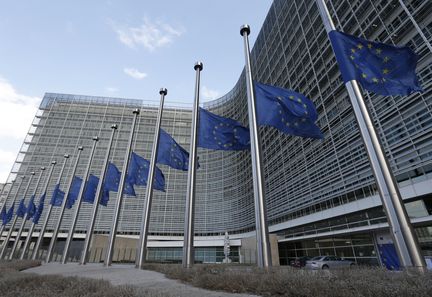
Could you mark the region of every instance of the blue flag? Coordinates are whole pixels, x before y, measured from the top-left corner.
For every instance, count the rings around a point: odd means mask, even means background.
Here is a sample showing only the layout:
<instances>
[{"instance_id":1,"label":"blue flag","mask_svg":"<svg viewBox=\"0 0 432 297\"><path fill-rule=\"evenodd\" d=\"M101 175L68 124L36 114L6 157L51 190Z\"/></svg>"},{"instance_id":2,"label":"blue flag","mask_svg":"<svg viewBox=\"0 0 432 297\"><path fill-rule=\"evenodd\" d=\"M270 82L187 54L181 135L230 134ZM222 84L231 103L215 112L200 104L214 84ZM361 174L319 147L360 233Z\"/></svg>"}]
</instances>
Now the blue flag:
<instances>
[{"instance_id":1,"label":"blue flag","mask_svg":"<svg viewBox=\"0 0 432 297\"><path fill-rule=\"evenodd\" d=\"M39 203L35 213L32 220L34 224L38 224L40 217L43 211L44 205L46 194L45 192L41 197L39 201Z\"/></svg>"},{"instance_id":2,"label":"blue flag","mask_svg":"<svg viewBox=\"0 0 432 297\"><path fill-rule=\"evenodd\" d=\"M66 205L67 208L70 209L78 198L79 193L82 182L82 180L80 177L74 176L71 184L69 193L67 198Z\"/></svg>"},{"instance_id":3,"label":"blue flag","mask_svg":"<svg viewBox=\"0 0 432 297\"><path fill-rule=\"evenodd\" d=\"M92 203L94 203L94 201L98 184L99 182L99 178L91 174L90 174L87 182L85 190L83 196L83 202Z\"/></svg>"},{"instance_id":4,"label":"blue flag","mask_svg":"<svg viewBox=\"0 0 432 297\"><path fill-rule=\"evenodd\" d=\"M102 188L102 196L99 202L99 204L103 206L107 206L109 199L109 190L108 190L104 188L103 190Z\"/></svg>"},{"instance_id":5,"label":"blue flag","mask_svg":"<svg viewBox=\"0 0 432 297\"><path fill-rule=\"evenodd\" d=\"M249 129L244 127L238 122L229 118L225 118L214 114L204 109L200 108L199 111L198 145L200 147L217 150L246 150L250 149L250 134Z\"/></svg>"},{"instance_id":6,"label":"blue flag","mask_svg":"<svg viewBox=\"0 0 432 297\"><path fill-rule=\"evenodd\" d=\"M54 206L61 206L62 203L64 198L65 194L60 188L60 184L56 184L54 189L53 192L52 197L50 201L50 204Z\"/></svg>"},{"instance_id":7,"label":"blue flag","mask_svg":"<svg viewBox=\"0 0 432 297\"><path fill-rule=\"evenodd\" d=\"M32 195L31 197L28 205L26 211L27 216L26 217L27 220L31 219L34 215L36 211L36 207L34 203L35 195Z\"/></svg>"},{"instance_id":8,"label":"blue flag","mask_svg":"<svg viewBox=\"0 0 432 297\"><path fill-rule=\"evenodd\" d=\"M90 174L86 187L83 197L83 201L88 203L92 203L93 204L96 197L97 188L99 183L99 178L91 174ZM107 206L109 199L109 192L110 191L103 187L102 192L102 196L99 202L100 205Z\"/></svg>"},{"instance_id":9,"label":"blue flag","mask_svg":"<svg viewBox=\"0 0 432 297\"><path fill-rule=\"evenodd\" d=\"M149 171L149 161L145 159L133 152L132 151L131 159L129 163L127 175L126 180L131 184L141 185L142 186L147 184L148 175ZM155 174L154 187L156 190L165 191L165 178L161 170L155 165Z\"/></svg>"},{"instance_id":10,"label":"blue flag","mask_svg":"<svg viewBox=\"0 0 432 297\"><path fill-rule=\"evenodd\" d=\"M0 218L2 222L3 225L6 225L6 217L7 215L6 210L6 206L4 206L0 214Z\"/></svg>"},{"instance_id":11,"label":"blue flag","mask_svg":"<svg viewBox=\"0 0 432 297\"><path fill-rule=\"evenodd\" d=\"M370 41L333 30L329 35L342 75L344 81L357 80L366 89L372 92L382 95L408 95L417 91L423 91L416 75L415 70L417 63L418 57L409 47L398 47L381 43Z\"/></svg>"},{"instance_id":12,"label":"blue flag","mask_svg":"<svg viewBox=\"0 0 432 297\"><path fill-rule=\"evenodd\" d=\"M120 180L121 176L121 172L118 169L113 163L109 162L105 178L104 185L104 191L112 191L117 192L118 190ZM123 193L128 195L135 196L136 196L136 194L132 184L129 181L127 177L126 176L124 191L123 189ZM108 194L104 193L103 195L105 196ZM109 195L105 198L109 199Z\"/></svg>"},{"instance_id":13,"label":"blue flag","mask_svg":"<svg viewBox=\"0 0 432 297\"><path fill-rule=\"evenodd\" d=\"M284 133L298 136L322 139L323 135L318 127L314 123L318 117L314 104L302 94L289 90L277 87L254 82L256 95L257 121L259 125L267 126L271 126L279 130Z\"/></svg>"},{"instance_id":14,"label":"blue flag","mask_svg":"<svg viewBox=\"0 0 432 297\"><path fill-rule=\"evenodd\" d=\"M166 132L162 129L160 129L159 145L157 157L157 163L167 165L175 169L186 171L188 170L189 153L182 147Z\"/></svg>"},{"instance_id":15,"label":"blue flag","mask_svg":"<svg viewBox=\"0 0 432 297\"><path fill-rule=\"evenodd\" d=\"M25 216L27 209L25 205L25 203L24 198L20 200L19 206L16 212L16 215L19 217L23 218Z\"/></svg>"},{"instance_id":16,"label":"blue flag","mask_svg":"<svg viewBox=\"0 0 432 297\"><path fill-rule=\"evenodd\" d=\"M6 216L2 217L2 221L3 225L5 225L11 221L12 219L15 206L15 201L6 213L6 205L4 209L5 211L5 215Z\"/></svg>"}]
</instances>

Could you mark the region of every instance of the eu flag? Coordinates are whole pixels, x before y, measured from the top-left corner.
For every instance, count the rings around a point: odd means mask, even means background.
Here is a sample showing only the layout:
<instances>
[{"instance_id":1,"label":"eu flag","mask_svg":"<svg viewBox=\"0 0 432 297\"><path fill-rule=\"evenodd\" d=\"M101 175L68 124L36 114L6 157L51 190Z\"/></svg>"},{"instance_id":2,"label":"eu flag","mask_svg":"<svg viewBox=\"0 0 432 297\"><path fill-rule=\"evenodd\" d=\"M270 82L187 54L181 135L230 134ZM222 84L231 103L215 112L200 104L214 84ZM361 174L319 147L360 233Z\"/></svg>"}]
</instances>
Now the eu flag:
<instances>
[{"instance_id":1,"label":"eu flag","mask_svg":"<svg viewBox=\"0 0 432 297\"><path fill-rule=\"evenodd\" d=\"M26 211L27 216L26 217L27 220L31 219L34 215L36 211L36 207L34 203L35 195L32 195L31 197L28 205Z\"/></svg>"},{"instance_id":2,"label":"eu flag","mask_svg":"<svg viewBox=\"0 0 432 297\"><path fill-rule=\"evenodd\" d=\"M34 224L38 224L40 217L43 211L45 198L46 197L46 193L44 193L41 197L39 201L39 203L35 213L32 220Z\"/></svg>"},{"instance_id":3,"label":"eu flag","mask_svg":"<svg viewBox=\"0 0 432 297\"><path fill-rule=\"evenodd\" d=\"M107 192L112 191L117 192L118 190L119 184L121 177L121 173L118 169L113 163L109 162L105 177L104 184L104 191ZM136 194L132 184L129 182L127 177L126 176L124 191L123 189L123 193L128 195L135 196L136 196ZM104 192L104 197L108 194ZM108 195L108 199L109 199L109 193Z\"/></svg>"},{"instance_id":4,"label":"eu flag","mask_svg":"<svg viewBox=\"0 0 432 297\"><path fill-rule=\"evenodd\" d=\"M344 81L357 80L366 89L372 92L382 95L408 95L417 91L423 91L416 75L415 70L417 63L418 57L409 47L399 47L371 41L353 36L334 30L329 33L329 35L342 75Z\"/></svg>"},{"instance_id":5,"label":"eu flag","mask_svg":"<svg viewBox=\"0 0 432 297\"><path fill-rule=\"evenodd\" d=\"M16 213L17 216L23 218L25 215L27 210L25 204L24 199L25 198L21 199L17 210Z\"/></svg>"},{"instance_id":6,"label":"eu flag","mask_svg":"<svg viewBox=\"0 0 432 297\"><path fill-rule=\"evenodd\" d=\"M6 213L6 206L4 209L4 217L2 212L2 221L3 225L5 225L11 221L12 219L15 206L15 201Z\"/></svg>"},{"instance_id":7,"label":"eu flag","mask_svg":"<svg viewBox=\"0 0 432 297\"><path fill-rule=\"evenodd\" d=\"M189 153L174 140L167 132L160 128L159 145L157 156L157 163L167 165L175 169L186 171L188 170Z\"/></svg>"},{"instance_id":8,"label":"eu flag","mask_svg":"<svg viewBox=\"0 0 432 297\"><path fill-rule=\"evenodd\" d=\"M79 193L82 182L82 180L80 177L74 176L71 184L66 203L66 206L69 210L73 206L75 202L78 198Z\"/></svg>"},{"instance_id":9,"label":"eu flag","mask_svg":"<svg viewBox=\"0 0 432 297\"><path fill-rule=\"evenodd\" d=\"M0 214L0 218L2 222L3 225L6 225L6 214L7 216L6 211L6 207L3 207L3 208Z\"/></svg>"},{"instance_id":10,"label":"eu flag","mask_svg":"<svg viewBox=\"0 0 432 297\"><path fill-rule=\"evenodd\" d=\"M89 203L94 203L94 201L98 184L99 182L99 178L91 174L90 174L87 182L85 190L83 196L83 201Z\"/></svg>"},{"instance_id":11,"label":"eu flag","mask_svg":"<svg viewBox=\"0 0 432 297\"><path fill-rule=\"evenodd\" d=\"M50 204L54 206L61 206L62 202L64 198L65 194L60 188L60 184L56 184L54 189L53 192L51 200L50 199Z\"/></svg>"},{"instance_id":12,"label":"eu flag","mask_svg":"<svg viewBox=\"0 0 432 297\"><path fill-rule=\"evenodd\" d=\"M129 163L126 181L132 184L140 185L142 186L147 184L148 175L149 171L149 165L150 167L149 161L140 156L132 151L131 159ZM161 191L165 191L165 178L161 170L155 165L155 173L154 188Z\"/></svg>"},{"instance_id":13,"label":"eu flag","mask_svg":"<svg viewBox=\"0 0 432 297\"><path fill-rule=\"evenodd\" d=\"M322 139L323 135L318 127L315 123L318 117L315 107L311 100L299 93L282 88L254 82L256 97L257 121L259 125L267 126L271 126L279 130L284 133L304 137Z\"/></svg>"},{"instance_id":14,"label":"eu flag","mask_svg":"<svg viewBox=\"0 0 432 297\"><path fill-rule=\"evenodd\" d=\"M107 206L109 199L109 190L108 190L104 188L102 190L102 196L99 202L99 204L103 206Z\"/></svg>"},{"instance_id":15,"label":"eu flag","mask_svg":"<svg viewBox=\"0 0 432 297\"><path fill-rule=\"evenodd\" d=\"M200 108L199 111L198 145L200 147L217 150L245 150L250 149L250 134L249 129L244 127L238 122L229 118L222 117L212 113L204 109Z\"/></svg>"},{"instance_id":16,"label":"eu flag","mask_svg":"<svg viewBox=\"0 0 432 297\"><path fill-rule=\"evenodd\" d=\"M14 203L13 202L11 208L9 208L8 212L6 214L6 224L10 222L12 219L15 206L15 200Z\"/></svg>"}]
</instances>

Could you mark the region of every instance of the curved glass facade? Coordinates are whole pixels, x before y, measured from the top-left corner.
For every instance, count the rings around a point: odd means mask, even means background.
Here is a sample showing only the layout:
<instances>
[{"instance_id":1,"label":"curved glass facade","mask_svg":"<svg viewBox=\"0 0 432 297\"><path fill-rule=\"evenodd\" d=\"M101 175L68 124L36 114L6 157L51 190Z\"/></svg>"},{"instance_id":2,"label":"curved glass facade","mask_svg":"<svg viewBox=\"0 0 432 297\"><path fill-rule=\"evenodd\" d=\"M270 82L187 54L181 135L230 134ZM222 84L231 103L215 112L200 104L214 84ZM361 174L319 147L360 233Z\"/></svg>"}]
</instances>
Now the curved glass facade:
<instances>
[{"instance_id":1,"label":"curved glass facade","mask_svg":"<svg viewBox=\"0 0 432 297\"><path fill-rule=\"evenodd\" d=\"M314 102L319 114L318 124L325 136L323 141L307 139L285 135L273 128L261 127L262 145L269 226L364 198L376 194L375 183L345 88L315 2L299 0L288 1L276 0L271 7L251 53L254 80L302 92ZM432 55L397 1L353 0L340 0L327 3L337 28L350 34L388 43L407 44L420 56L417 72L425 93L406 96L381 96L363 91L395 176L400 183L432 179ZM85 145L77 174L83 175L92 135L101 137L90 173L99 175L109 136L111 123L119 123L119 129L113 147L112 160L121 169L134 107L141 107L134 151L149 159L158 107L139 100L132 100L46 93L11 174L26 174L48 164L55 158L59 163L65 153L73 154L78 145ZM201 166L197 175L197 193L195 221L195 233L205 236L250 232L255 226L250 152L227 152L198 149L198 155ZM183 236L183 228L187 173L159 165L166 177L166 193L155 192L151 215L150 234L163 236ZM235 86L228 94L203 106L214 113L235 119L247 126L247 109L244 71ZM190 106L165 108L161 126L188 150L191 119ZM125 234L139 234L145 189L137 187L137 198L131 197L124 199L118 231ZM428 39L432 42L432 3L428 1L405 1ZM110 230L116 195L112 192L108 207L100 207L95 232L106 233ZM91 209L89 205L83 204L76 231L85 232ZM62 180L63 189L68 181L74 158L72 158ZM61 228L67 232L72 211L67 211ZM50 196L60 169L58 164L49 187ZM57 213L55 208L47 229L52 229ZM239 35L239 51L243 45Z\"/></svg>"}]
</instances>

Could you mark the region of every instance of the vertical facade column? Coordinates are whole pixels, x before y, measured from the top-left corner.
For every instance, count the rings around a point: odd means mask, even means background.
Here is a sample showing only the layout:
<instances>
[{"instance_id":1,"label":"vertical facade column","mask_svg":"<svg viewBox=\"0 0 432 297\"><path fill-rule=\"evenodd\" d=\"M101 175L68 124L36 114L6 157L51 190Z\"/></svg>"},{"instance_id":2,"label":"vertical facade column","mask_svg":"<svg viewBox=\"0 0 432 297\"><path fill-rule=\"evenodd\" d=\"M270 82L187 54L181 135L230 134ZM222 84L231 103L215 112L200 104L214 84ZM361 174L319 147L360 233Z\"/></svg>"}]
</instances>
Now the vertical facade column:
<instances>
[{"instance_id":1,"label":"vertical facade column","mask_svg":"<svg viewBox=\"0 0 432 297\"><path fill-rule=\"evenodd\" d=\"M116 205L114 215L112 228L111 228L109 240L107 248L107 253L104 265L109 267L112 263L113 254L117 229L121 208L123 198L123 194L127 172L128 167L131 154L131 151L134 137L134 133L137 120L140 110L136 108L133 112L133 120L127 148L126 150L124 162L121 175L117 197Z\"/></svg>"},{"instance_id":2,"label":"vertical facade column","mask_svg":"<svg viewBox=\"0 0 432 297\"><path fill-rule=\"evenodd\" d=\"M432 45L424 34L417 22L414 18L405 4L403 0L399 0L399 2L405 12L408 16L410 20L414 26L416 30L419 34L425 43L428 48L431 52L432 54Z\"/></svg>"},{"instance_id":3,"label":"vertical facade column","mask_svg":"<svg viewBox=\"0 0 432 297\"><path fill-rule=\"evenodd\" d=\"M146 190L146 197L142 222L141 231L140 237L138 245L138 255L136 263L136 267L142 269L144 264L147 252L147 238L150 220L151 207L152 203L153 191L154 176L154 172L157 161L157 157L159 141L160 129L163 111L164 99L167 94L167 88L161 88L159 92L161 96L159 110L157 118L155 131L152 151Z\"/></svg>"},{"instance_id":4,"label":"vertical facade column","mask_svg":"<svg viewBox=\"0 0 432 297\"><path fill-rule=\"evenodd\" d=\"M359 84L355 79L345 83L358 125L360 130L360 134L364 143L377 184L379 191L382 203L384 207L391 232L402 266L408 268L413 266L423 270L427 267L419 246L418 241L404 206L397 184L385 154L364 99ZM316 0L327 34L335 29L332 19L324 0Z\"/></svg>"},{"instance_id":5,"label":"vertical facade column","mask_svg":"<svg viewBox=\"0 0 432 297\"><path fill-rule=\"evenodd\" d=\"M261 142L257 120L256 102L254 90L250 58L250 52L248 36L250 33L250 27L247 25L243 25L240 30L240 34L243 38L244 43L246 79L248 106L248 112L251 146L251 152L253 179L255 209L256 229L258 266L262 268L267 268L272 266L268 227L267 222L267 216L263 174L262 163Z\"/></svg>"},{"instance_id":6,"label":"vertical facade column","mask_svg":"<svg viewBox=\"0 0 432 297\"><path fill-rule=\"evenodd\" d=\"M34 261L37 257L38 252L41 244L43 240L46 228L52 211L53 206L50 202L48 205L48 209L46 214L44 222L39 233L39 237L38 237L33 253L32 258ZM65 154L64 157L64 161L59 174L56 184L60 184L64 170L66 166L66 164L69 158L69 154ZM47 185L48 187L48 182ZM46 194L46 189L45 192Z\"/></svg>"},{"instance_id":7,"label":"vertical facade column","mask_svg":"<svg viewBox=\"0 0 432 297\"><path fill-rule=\"evenodd\" d=\"M60 208L60 213L58 218L57 223L54 228L53 234L50 242L47 254L45 261L47 263L51 261L52 252L56 242L58 234L61 224L66 207L67 203L67 198L69 194L73 180L74 177L78 166L81 154L82 150L83 152L83 147L79 145L77 155L73 169L70 178L67 189L64 196L61 207Z\"/></svg>"},{"instance_id":8,"label":"vertical facade column","mask_svg":"<svg viewBox=\"0 0 432 297\"><path fill-rule=\"evenodd\" d=\"M90 223L87 230L86 237L84 244L83 252L80 260L80 264L86 264L88 256L95 223L100 201L103 193L103 186L105 182L105 177L107 169L110 156L111 149L115 133L119 125L113 124L111 127L112 130L105 158L102 170L101 171L99 183L96 191L92 214Z\"/></svg>"},{"instance_id":9,"label":"vertical facade column","mask_svg":"<svg viewBox=\"0 0 432 297\"><path fill-rule=\"evenodd\" d=\"M24 246L21 252L20 259L21 260L23 260L28 247L31 241L36 224L32 221L30 228L29 228L27 236L25 241ZM48 186L50 180L55 166L57 162L56 161L52 161L51 163L51 167L42 192L42 195L46 194L46 193Z\"/></svg>"},{"instance_id":10,"label":"vertical facade column","mask_svg":"<svg viewBox=\"0 0 432 297\"><path fill-rule=\"evenodd\" d=\"M70 246L73 239L74 232L78 218L78 217L82 202L82 200L87 184L87 180L89 176L91 166L93 158L97 143L99 139L97 136L92 138L93 142L92 148L90 153L89 158L85 172L83 177L82 182L78 196L75 206L75 211L72 220L67 239L65 245L62 257L62 264L65 264L67 261L67 257ZM64 198L67 200L67 197Z\"/></svg>"},{"instance_id":11,"label":"vertical facade column","mask_svg":"<svg viewBox=\"0 0 432 297\"><path fill-rule=\"evenodd\" d=\"M185 211L183 255L182 263L184 268L191 268L194 263L194 219L195 197L196 170L197 142L197 132L199 121L199 108L200 86L200 74L203 68L203 64L201 62L197 62L193 68L196 72L195 91L195 99L193 105L192 115L191 136L190 152L188 172L186 203Z\"/></svg>"}]
</instances>

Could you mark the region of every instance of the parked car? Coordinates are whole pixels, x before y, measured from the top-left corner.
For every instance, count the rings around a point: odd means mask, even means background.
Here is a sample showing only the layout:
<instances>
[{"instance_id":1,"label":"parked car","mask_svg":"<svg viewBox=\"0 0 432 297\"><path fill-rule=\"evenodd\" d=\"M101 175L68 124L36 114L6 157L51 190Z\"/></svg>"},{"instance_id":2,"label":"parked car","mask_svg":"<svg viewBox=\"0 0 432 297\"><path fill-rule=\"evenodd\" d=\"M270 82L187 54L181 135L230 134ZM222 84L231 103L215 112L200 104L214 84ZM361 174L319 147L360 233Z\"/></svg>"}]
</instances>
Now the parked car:
<instances>
[{"instance_id":1,"label":"parked car","mask_svg":"<svg viewBox=\"0 0 432 297\"><path fill-rule=\"evenodd\" d=\"M290 261L290 266L300 268L305 266L307 261L312 259L313 258L306 256L302 256L304 257L298 257Z\"/></svg>"},{"instance_id":2,"label":"parked car","mask_svg":"<svg viewBox=\"0 0 432 297\"><path fill-rule=\"evenodd\" d=\"M355 263L351 261L342 259L338 257L334 256L318 256L318 257L311 258L313 259L307 261L305 267L308 269L327 269L334 268L351 267L355 265Z\"/></svg>"}]
</instances>

